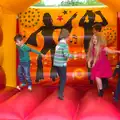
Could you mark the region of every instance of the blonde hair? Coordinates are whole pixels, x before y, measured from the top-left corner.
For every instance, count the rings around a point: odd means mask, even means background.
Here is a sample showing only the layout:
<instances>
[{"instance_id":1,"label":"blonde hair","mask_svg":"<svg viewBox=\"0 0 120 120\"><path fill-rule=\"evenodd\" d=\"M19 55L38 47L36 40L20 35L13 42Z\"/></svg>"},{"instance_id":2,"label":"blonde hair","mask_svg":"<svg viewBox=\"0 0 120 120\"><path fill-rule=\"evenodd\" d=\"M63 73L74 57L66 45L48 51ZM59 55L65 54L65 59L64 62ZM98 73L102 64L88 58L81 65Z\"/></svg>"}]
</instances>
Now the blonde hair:
<instances>
[{"instance_id":1,"label":"blonde hair","mask_svg":"<svg viewBox=\"0 0 120 120\"><path fill-rule=\"evenodd\" d=\"M99 33L94 34L91 39L89 45L88 54L87 52L87 57L88 61L91 60L96 61L98 59L100 54L101 48L106 46L106 44L107 46L106 41L103 34L99 32ZM93 42L93 36L96 36L97 38L97 44L95 46L95 55L93 60L93 54L92 53L94 45Z\"/></svg>"}]
</instances>

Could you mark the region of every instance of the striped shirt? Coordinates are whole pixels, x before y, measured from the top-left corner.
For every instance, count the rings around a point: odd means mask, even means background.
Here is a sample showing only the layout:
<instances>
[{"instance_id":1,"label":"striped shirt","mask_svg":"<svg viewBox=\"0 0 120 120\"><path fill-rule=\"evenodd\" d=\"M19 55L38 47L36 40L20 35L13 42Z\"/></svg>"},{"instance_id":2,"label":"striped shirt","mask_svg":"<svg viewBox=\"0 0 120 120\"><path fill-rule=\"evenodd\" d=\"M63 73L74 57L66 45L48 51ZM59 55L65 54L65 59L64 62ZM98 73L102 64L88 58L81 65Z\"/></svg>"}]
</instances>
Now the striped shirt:
<instances>
[{"instance_id":1,"label":"striped shirt","mask_svg":"<svg viewBox=\"0 0 120 120\"><path fill-rule=\"evenodd\" d=\"M67 62L68 58L73 58L73 55L70 54L68 48L68 46L65 40L64 39L60 41L56 47L54 58L54 64L53 62L54 66L60 67L67 66Z\"/></svg>"}]
</instances>

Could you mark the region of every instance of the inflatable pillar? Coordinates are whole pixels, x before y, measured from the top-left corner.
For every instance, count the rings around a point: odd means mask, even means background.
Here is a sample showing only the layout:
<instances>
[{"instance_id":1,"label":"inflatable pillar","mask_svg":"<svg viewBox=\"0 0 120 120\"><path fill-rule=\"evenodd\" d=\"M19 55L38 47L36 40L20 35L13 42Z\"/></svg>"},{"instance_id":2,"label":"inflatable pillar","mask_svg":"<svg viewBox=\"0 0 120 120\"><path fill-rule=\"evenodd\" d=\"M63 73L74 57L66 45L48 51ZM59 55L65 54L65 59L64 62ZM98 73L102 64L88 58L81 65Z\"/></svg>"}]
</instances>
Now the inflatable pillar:
<instances>
[{"instance_id":1,"label":"inflatable pillar","mask_svg":"<svg viewBox=\"0 0 120 120\"><path fill-rule=\"evenodd\" d=\"M16 14L9 13L7 14L3 14L2 26L3 34L3 46L2 44L4 55L3 66L6 76L6 86L8 86L15 87L16 85L16 46L14 42L14 37L16 33Z\"/></svg>"}]
</instances>

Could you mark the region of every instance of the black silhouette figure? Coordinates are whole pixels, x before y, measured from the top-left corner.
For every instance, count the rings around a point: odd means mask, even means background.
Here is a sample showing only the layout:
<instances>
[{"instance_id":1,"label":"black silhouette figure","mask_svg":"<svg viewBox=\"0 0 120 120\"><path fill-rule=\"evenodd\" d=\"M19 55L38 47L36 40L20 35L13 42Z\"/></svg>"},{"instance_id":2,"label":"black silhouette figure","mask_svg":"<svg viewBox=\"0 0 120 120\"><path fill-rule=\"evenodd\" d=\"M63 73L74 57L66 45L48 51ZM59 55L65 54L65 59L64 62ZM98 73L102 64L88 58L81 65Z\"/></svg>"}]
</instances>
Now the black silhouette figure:
<instances>
[{"instance_id":1,"label":"black silhouette figure","mask_svg":"<svg viewBox=\"0 0 120 120\"><path fill-rule=\"evenodd\" d=\"M41 51L41 53L46 54L50 49L51 55L52 65L50 74L50 78L52 78L53 82L57 76L57 73L54 66L53 65L53 59L55 51L56 44L55 43L53 39L53 33L55 29L60 29L64 28L68 30L70 33L72 29L72 21L77 15L77 13L74 14L68 21L64 26L54 26L52 22L53 22L50 14L49 13L45 13L43 17L43 20L44 26L41 26L38 30L31 34L26 43L30 44L34 46L37 46L36 37L38 32L39 34L40 30L44 38L44 46ZM37 69L36 78L36 82L39 82L39 80L44 79L43 70L42 58L41 55L39 55L37 61Z\"/></svg>"},{"instance_id":2,"label":"black silhouette figure","mask_svg":"<svg viewBox=\"0 0 120 120\"><path fill-rule=\"evenodd\" d=\"M108 23L104 16L102 15L101 11L96 11L95 13L91 10L87 10L87 11L84 16L80 19L79 26L84 28L84 49L86 53L88 50L90 40L93 34L92 29L92 27L93 25L99 23L97 24L101 24L101 26L106 26ZM101 17L102 21L103 22L95 22L95 14L97 14ZM85 22L85 19L88 15L88 18L89 22Z\"/></svg>"},{"instance_id":3,"label":"black silhouette figure","mask_svg":"<svg viewBox=\"0 0 120 120\"><path fill-rule=\"evenodd\" d=\"M102 26L106 26L108 23L104 16L102 15L101 11L96 11L95 13L91 10L87 10L85 14L81 19L79 23L79 27L80 26L84 28L84 49L87 54L87 52L89 47L89 43L93 34L93 30L92 26L96 24L100 24ZM102 21L103 22L95 22L95 14L97 14L101 17ZM88 79L90 82L90 84L93 84L93 82L90 77L90 68L88 68ZM88 15L88 18L89 22L85 22L85 19Z\"/></svg>"}]
</instances>

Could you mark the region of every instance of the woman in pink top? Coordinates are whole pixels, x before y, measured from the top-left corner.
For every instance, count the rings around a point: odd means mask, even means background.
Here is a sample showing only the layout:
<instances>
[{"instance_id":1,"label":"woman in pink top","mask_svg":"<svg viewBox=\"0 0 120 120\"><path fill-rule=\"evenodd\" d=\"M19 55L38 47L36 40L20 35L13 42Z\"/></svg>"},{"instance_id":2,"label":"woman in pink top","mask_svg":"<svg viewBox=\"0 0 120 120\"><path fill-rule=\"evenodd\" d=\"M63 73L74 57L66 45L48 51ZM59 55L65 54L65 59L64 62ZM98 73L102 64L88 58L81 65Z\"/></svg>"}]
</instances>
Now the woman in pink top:
<instances>
[{"instance_id":1,"label":"woman in pink top","mask_svg":"<svg viewBox=\"0 0 120 120\"><path fill-rule=\"evenodd\" d=\"M96 80L97 84L98 91L98 95L102 97L103 95L103 91L101 78L110 78L112 75L112 70L109 62L106 56L106 52L109 53L115 54L116 53L120 53L120 51L114 50L112 50L107 47L106 46L106 41L101 33L96 33L92 38L89 45L88 56L88 67L91 68L92 68L91 71L91 80Z\"/></svg>"}]
</instances>

